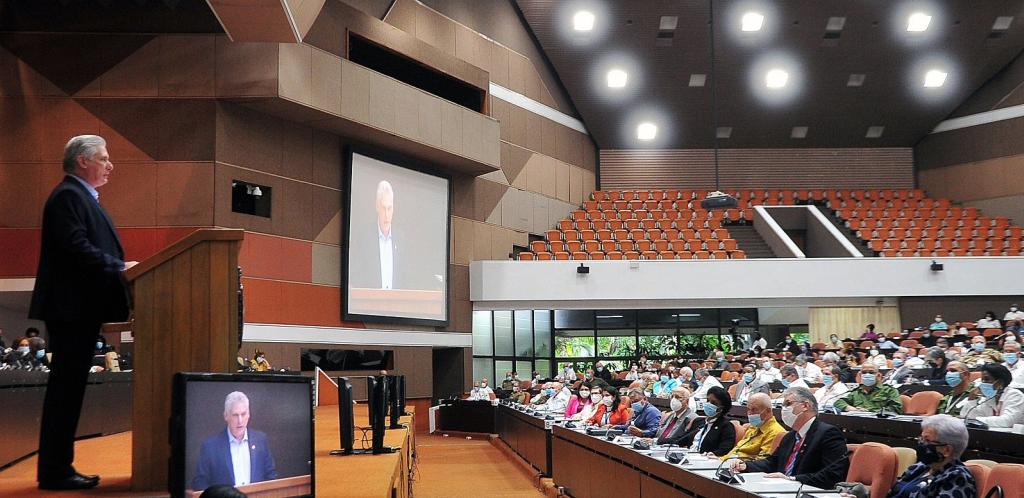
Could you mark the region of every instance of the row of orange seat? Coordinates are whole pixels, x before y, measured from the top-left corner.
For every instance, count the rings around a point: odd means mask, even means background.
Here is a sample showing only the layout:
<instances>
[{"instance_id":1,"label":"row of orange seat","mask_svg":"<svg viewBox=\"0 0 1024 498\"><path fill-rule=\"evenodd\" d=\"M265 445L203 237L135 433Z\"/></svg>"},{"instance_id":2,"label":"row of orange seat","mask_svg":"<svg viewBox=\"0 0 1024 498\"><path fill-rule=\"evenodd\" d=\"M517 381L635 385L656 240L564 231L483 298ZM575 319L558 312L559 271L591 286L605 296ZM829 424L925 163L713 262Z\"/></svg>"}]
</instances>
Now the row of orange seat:
<instances>
[{"instance_id":1,"label":"row of orange seat","mask_svg":"<svg viewBox=\"0 0 1024 498\"><path fill-rule=\"evenodd\" d=\"M642 239L634 240L590 240L582 241L578 240L562 241L556 240L531 242L531 251L535 253L544 252L575 252L579 251L590 252L610 252L619 251L623 252L634 251L640 252L651 251L661 252L668 251L684 252L689 251L713 251L717 250L734 251L738 249L736 241L732 239L718 239L702 240L698 239L680 240L670 240L660 239L656 240Z\"/></svg>"},{"instance_id":2,"label":"row of orange seat","mask_svg":"<svg viewBox=\"0 0 1024 498\"><path fill-rule=\"evenodd\" d=\"M974 256L1021 256L1020 249L1015 250L1009 249L999 250L975 249L955 249L951 250L943 249L925 250L911 249L885 249L881 252L875 251L879 257L951 257Z\"/></svg>"},{"instance_id":3,"label":"row of orange seat","mask_svg":"<svg viewBox=\"0 0 1024 498\"><path fill-rule=\"evenodd\" d=\"M745 259L745 252L741 250L727 251L721 250L709 251L705 250L691 251L674 251L670 250L662 251L646 250L648 251L599 251L587 252L583 251L567 252L520 252L518 256L520 261L549 260L692 260L710 260Z\"/></svg>"},{"instance_id":4,"label":"row of orange seat","mask_svg":"<svg viewBox=\"0 0 1024 498\"><path fill-rule=\"evenodd\" d=\"M624 229L610 230L606 229L596 230L552 229L545 232L548 240L624 240L629 239L636 240L643 239L656 240L660 239L673 240L681 239L685 240L692 239L699 239L704 240L717 239L721 240L730 238L728 230L724 228L713 229L707 228L697 229L653 228L647 229L635 228L630 230Z\"/></svg>"},{"instance_id":5,"label":"row of orange seat","mask_svg":"<svg viewBox=\"0 0 1024 498\"><path fill-rule=\"evenodd\" d=\"M688 220L692 219L703 220L710 219L738 221L742 219L752 220L752 213L748 209L720 210L711 211L700 209L688 209L684 208L678 209L670 208L666 209L656 208L649 210L645 209L631 210L576 210L572 212L570 217L573 221L620 220L646 220L650 219L657 220Z\"/></svg>"},{"instance_id":6,"label":"row of orange seat","mask_svg":"<svg viewBox=\"0 0 1024 498\"><path fill-rule=\"evenodd\" d=\"M949 238L923 238L919 239L911 237L897 238L869 238L869 246L872 250L877 252L887 249L921 249L926 250L943 249L952 251L958 249L971 250L976 249L1021 251L1022 243L1020 239L982 238L961 238L957 239Z\"/></svg>"},{"instance_id":7,"label":"row of orange seat","mask_svg":"<svg viewBox=\"0 0 1024 498\"><path fill-rule=\"evenodd\" d=\"M571 219L559 220L558 229L563 231L572 230L613 230L624 229L628 230L639 229L681 230L686 229L696 230L703 229L709 229L714 230L722 227L724 221L720 219L691 219L687 220L662 218L664 219L657 219L601 220L589 220L575 221Z\"/></svg>"},{"instance_id":8,"label":"row of orange seat","mask_svg":"<svg viewBox=\"0 0 1024 498\"><path fill-rule=\"evenodd\" d=\"M1003 230L978 228L953 228L927 227L925 228L861 228L856 230L860 238L866 240L878 238L907 238L920 239L924 238L939 239L949 238L954 239L976 238L1019 239L1023 237L1021 227L1008 227Z\"/></svg>"},{"instance_id":9,"label":"row of orange seat","mask_svg":"<svg viewBox=\"0 0 1024 498\"><path fill-rule=\"evenodd\" d=\"M860 200L919 199L924 197L924 192L919 189L723 189L724 192L740 199L835 200L847 199ZM592 193L590 199L599 201L606 200L652 200L703 199L710 190L704 189L656 189L652 190L599 190Z\"/></svg>"}]
</instances>

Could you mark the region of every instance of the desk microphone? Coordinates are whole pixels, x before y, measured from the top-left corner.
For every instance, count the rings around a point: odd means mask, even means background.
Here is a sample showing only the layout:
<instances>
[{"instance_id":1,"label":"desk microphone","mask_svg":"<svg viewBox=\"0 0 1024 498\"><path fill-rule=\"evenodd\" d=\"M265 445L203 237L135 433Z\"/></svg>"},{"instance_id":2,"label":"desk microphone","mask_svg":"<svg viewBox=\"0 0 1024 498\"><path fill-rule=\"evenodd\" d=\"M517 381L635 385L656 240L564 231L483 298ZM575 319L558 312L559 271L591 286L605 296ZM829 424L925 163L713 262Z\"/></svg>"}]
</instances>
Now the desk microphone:
<instances>
[{"instance_id":1,"label":"desk microphone","mask_svg":"<svg viewBox=\"0 0 1024 498\"><path fill-rule=\"evenodd\" d=\"M745 481L739 473L734 472L730 469L723 471L721 467L732 459L727 459L722 461L716 470L715 475L720 481L730 484L744 483Z\"/></svg>"},{"instance_id":2,"label":"desk microphone","mask_svg":"<svg viewBox=\"0 0 1024 498\"><path fill-rule=\"evenodd\" d=\"M878 418L883 418L881 419L889 418L893 416L892 414L887 414L885 410L885 406L882 406L879 412L874 415Z\"/></svg>"},{"instance_id":3,"label":"desk microphone","mask_svg":"<svg viewBox=\"0 0 1024 498\"><path fill-rule=\"evenodd\" d=\"M847 461L849 457L848 454L844 454L843 457L835 461L818 471L819 472L823 472L827 470L831 470L833 467L839 463ZM814 495L806 494L801 497L801 492L806 483L802 482L801 483L794 496L796 498L812 498Z\"/></svg>"},{"instance_id":4,"label":"desk microphone","mask_svg":"<svg viewBox=\"0 0 1024 498\"><path fill-rule=\"evenodd\" d=\"M998 391L996 394L983 400L979 402L965 413L962 417L966 426L970 428L981 429L988 429L988 424L987 424L976 419L972 420L968 419L969 414L979 407L991 400L996 398L999 394Z\"/></svg>"}]
</instances>

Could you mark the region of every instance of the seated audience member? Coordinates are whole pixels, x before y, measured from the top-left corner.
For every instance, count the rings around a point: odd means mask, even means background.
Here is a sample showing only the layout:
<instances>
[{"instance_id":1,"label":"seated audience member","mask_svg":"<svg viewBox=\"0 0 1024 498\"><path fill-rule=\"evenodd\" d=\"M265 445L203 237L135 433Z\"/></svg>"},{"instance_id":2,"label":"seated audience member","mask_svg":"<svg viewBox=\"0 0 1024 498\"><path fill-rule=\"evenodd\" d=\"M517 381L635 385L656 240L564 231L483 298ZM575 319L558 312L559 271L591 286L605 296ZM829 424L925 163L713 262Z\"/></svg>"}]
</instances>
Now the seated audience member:
<instances>
[{"instance_id":1,"label":"seated audience member","mask_svg":"<svg viewBox=\"0 0 1024 498\"><path fill-rule=\"evenodd\" d=\"M556 382L549 388L548 395L548 399L542 408L552 413L564 413L567 407L572 394L570 389L567 385Z\"/></svg>"},{"instance_id":2,"label":"seated audience member","mask_svg":"<svg viewBox=\"0 0 1024 498\"><path fill-rule=\"evenodd\" d=\"M890 412L901 414L903 410L899 392L891 386L878 383L878 368L870 363L866 363L861 367L860 378L860 385L851 391L844 397L835 401L834 405L836 409L849 412L877 412L883 409Z\"/></svg>"},{"instance_id":3,"label":"seated audience member","mask_svg":"<svg viewBox=\"0 0 1024 498\"><path fill-rule=\"evenodd\" d=\"M841 371L837 366L827 367L823 374L822 382L825 385L814 392L818 406L824 409L830 409L834 406L834 402L847 394L849 390L845 383L841 382Z\"/></svg>"},{"instance_id":4,"label":"seated audience member","mask_svg":"<svg viewBox=\"0 0 1024 498\"><path fill-rule=\"evenodd\" d=\"M729 363L725 357L725 353L721 350L716 350L711 360L715 362L715 368L724 370L728 369Z\"/></svg>"},{"instance_id":5,"label":"seated audience member","mask_svg":"<svg viewBox=\"0 0 1024 498\"><path fill-rule=\"evenodd\" d=\"M868 324L864 332L860 337L861 340L875 340L879 337L875 330L875 324Z\"/></svg>"},{"instance_id":6,"label":"seated audience member","mask_svg":"<svg viewBox=\"0 0 1024 498\"><path fill-rule=\"evenodd\" d=\"M829 352L824 355L823 360L826 366L826 370L832 367L837 367L842 373L840 378L834 379L838 382L853 382L856 376L855 372L851 370L849 364L841 360L840 356L834 352Z\"/></svg>"},{"instance_id":7,"label":"seated audience member","mask_svg":"<svg viewBox=\"0 0 1024 498\"><path fill-rule=\"evenodd\" d=\"M680 386L689 388L692 392L697 389L697 384L694 378L694 370L687 366L679 369L675 377ZM670 374L673 372L670 369Z\"/></svg>"},{"instance_id":8,"label":"seated audience member","mask_svg":"<svg viewBox=\"0 0 1024 498\"><path fill-rule=\"evenodd\" d=\"M692 444L693 437L703 425L704 419L700 418L694 411L689 408L690 391L684 387L677 387L672 391L670 399L670 411L665 413L661 420L654 438L650 441L660 445L688 446Z\"/></svg>"},{"instance_id":9,"label":"seated audience member","mask_svg":"<svg viewBox=\"0 0 1024 498\"><path fill-rule=\"evenodd\" d=\"M869 350L867 359L865 360L865 364L869 363L875 366L880 369L888 366L887 358L883 355L880 352L877 348L873 348Z\"/></svg>"},{"instance_id":10,"label":"seated audience member","mask_svg":"<svg viewBox=\"0 0 1024 498\"><path fill-rule=\"evenodd\" d=\"M927 379L930 384L942 385L945 381L945 375L949 360L945 354L945 350L940 347L936 346L928 349L925 357L926 365L931 367L932 369Z\"/></svg>"},{"instance_id":11,"label":"seated audience member","mask_svg":"<svg viewBox=\"0 0 1024 498\"><path fill-rule=\"evenodd\" d=\"M753 340L750 347L751 352L756 351L759 353L767 348L767 341L761 335L757 330L753 334Z\"/></svg>"},{"instance_id":12,"label":"seated audience member","mask_svg":"<svg viewBox=\"0 0 1024 498\"><path fill-rule=\"evenodd\" d=\"M943 319L942 315L940 314L935 316L934 321L929 325L928 329L931 331L949 330L949 326Z\"/></svg>"},{"instance_id":13,"label":"seated audience member","mask_svg":"<svg viewBox=\"0 0 1024 498\"><path fill-rule=\"evenodd\" d=\"M964 364L958 361L948 362L945 383L953 389L941 399L937 409L937 413L955 416L960 416L962 407L966 404L969 395L973 387L970 381L970 372Z\"/></svg>"},{"instance_id":14,"label":"seated audience member","mask_svg":"<svg viewBox=\"0 0 1024 498\"><path fill-rule=\"evenodd\" d=\"M694 372L694 376L698 385L698 389L693 393L693 397L697 399L705 399L709 390L716 387L723 388L723 387L719 380L712 376L707 369L701 368Z\"/></svg>"},{"instance_id":15,"label":"seated audience member","mask_svg":"<svg viewBox=\"0 0 1024 498\"><path fill-rule=\"evenodd\" d=\"M502 391L511 391L513 386L517 383L513 379L512 372L507 372L504 380L502 380L500 387Z\"/></svg>"},{"instance_id":16,"label":"seated audience member","mask_svg":"<svg viewBox=\"0 0 1024 498\"><path fill-rule=\"evenodd\" d=\"M731 399L727 391L720 387L714 387L708 390L707 400L703 402L703 411L706 416L703 427L694 436L690 450L706 454L723 455L730 451L735 443L735 429L733 424L726 418L732 406Z\"/></svg>"},{"instance_id":17,"label":"seated audience member","mask_svg":"<svg viewBox=\"0 0 1024 498\"><path fill-rule=\"evenodd\" d=\"M585 391L581 385L580 390L573 392L570 388L570 397L566 407L563 413L566 420L571 418L582 409L584 403L590 403L589 394L589 390ZM584 392L586 392L588 396L584 397L582 396Z\"/></svg>"},{"instance_id":18,"label":"seated audience member","mask_svg":"<svg viewBox=\"0 0 1024 498\"><path fill-rule=\"evenodd\" d=\"M784 436L775 451L764 459L746 462L736 459L729 464L735 472L767 472L766 477L783 478L798 481L809 486L831 489L846 477L848 465L846 441L840 429L817 419L817 402L808 388L790 388L785 391L781 417L783 422L793 429Z\"/></svg>"},{"instance_id":19,"label":"seated audience member","mask_svg":"<svg viewBox=\"0 0 1024 498\"><path fill-rule=\"evenodd\" d=\"M1011 428L1015 424L1024 423L1024 393L1017 389L1008 387L1012 380L1011 374L1004 365L990 363L982 366L982 375L980 385L972 391L967 402L961 410L961 416L980 421L993 428Z\"/></svg>"},{"instance_id":20,"label":"seated audience member","mask_svg":"<svg viewBox=\"0 0 1024 498\"><path fill-rule=\"evenodd\" d=\"M671 378L667 369L662 371L659 380L653 384L651 391L652 395L661 398L668 398L672 390L680 384L676 379Z\"/></svg>"},{"instance_id":21,"label":"seated audience member","mask_svg":"<svg viewBox=\"0 0 1024 498\"><path fill-rule=\"evenodd\" d=\"M774 349L778 352L789 352L795 355L797 355L801 353L799 344L788 334L786 334L781 342L775 345Z\"/></svg>"},{"instance_id":22,"label":"seated audience member","mask_svg":"<svg viewBox=\"0 0 1024 498\"><path fill-rule=\"evenodd\" d=\"M610 384L612 377L613 373L609 367L608 369L602 361L597 361L595 364L595 376Z\"/></svg>"},{"instance_id":23,"label":"seated audience member","mask_svg":"<svg viewBox=\"0 0 1024 498\"><path fill-rule=\"evenodd\" d=\"M768 394L770 391L768 384L756 378L753 365L746 365L743 369L743 373L737 382L735 393L737 403L747 403L751 395L755 393L761 393Z\"/></svg>"},{"instance_id":24,"label":"seated audience member","mask_svg":"<svg viewBox=\"0 0 1024 498\"><path fill-rule=\"evenodd\" d=\"M986 347L986 340L982 335L978 335L971 338L970 344L971 350L959 359L970 368L977 367L987 363L1003 363L1002 355L996 350Z\"/></svg>"},{"instance_id":25,"label":"seated audience member","mask_svg":"<svg viewBox=\"0 0 1024 498\"><path fill-rule=\"evenodd\" d=\"M879 350L895 350L899 348L899 347L891 338L887 337L882 337L878 342L878 346Z\"/></svg>"},{"instance_id":26,"label":"seated audience member","mask_svg":"<svg viewBox=\"0 0 1024 498\"><path fill-rule=\"evenodd\" d=\"M906 364L905 353L897 352L893 353L892 365L892 369L884 375L883 383L896 387L905 384L912 378L913 374L912 368Z\"/></svg>"},{"instance_id":27,"label":"seated audience member","mask_svg":"<svg viewBox=\"0 0 1024 498\"><path fill-rule=\"evenodd\" d=\"M629 371L624 378L624 380L631 381L640 380L639 370L637 365L632 365Z\"/></svg>"},{"instance_id":28,"label":"seated audience member","mask_svg":"<svg viewBox=\"0 0 1024 498\"><path fill-rule=\"evenodd\" d=\"M1012 304L1008 311L1003 318L1004 325L1006 329L1017 333L1021 328L1021 323L1024 322L1024 310L1020 310L1017 304Z\"/></svg>"},{"instance_id":29,"label":"seated audience member","mask_svg":"<svg viewBox=\"0 0 1024 498\"><path fill-rule=\"evenodd\" d=\"M635 388L629 390L628 397L631 403L631 410L632 414L629 423L615 425L614 428L634 436L646 438L651 438L656 434L659 424L661 416L660 411L649 403L647 397L641 389Z\"/></svg>"},{"instance_id":30,"label":"seated audience member","mask_svg":"<svg viewBox=\"0 0 1024 498\"><path fill-rule=\"evenodd\" d=\"M801 355L796 357L794 362L800 376L806 383L821 383L822 372L821 368L813 362L809 361L807 355Z\"/></svg>"},{"instance_id":31,"label":"seated audience member","mask_svg":"<svg viewBox=\"0 0 1024 498\"><path fill-rule=\"evenodd\" d=\"M653 393L653 387L659 380L659 374L652 372L646 372L641 374L640 380L643 385L644 391Z\"/></svg>"},{"instance_id":32,"label":"seated audience member","mask_svg":"<svg viewBox=\"0 0 1024 498\"><path fill-rule=\"evenodd\" d=\"M832 333L826 343L826 349L841 349L843 346L843 344L836 333Z\"/></svg>"},{"instance_id":33,"label":"seated audience member","mask_svg":"<svg viewBox=\"0 0 1024 498\"><path fill-rule=\"evenodd\" d=\"M542 384L542 377L540 373L536 371L534 371L531 380L532 387L537 387L537 386Z\"/></svg>"},{"instance_id":34,"label":"seated audience member","mask_svg":"<svg viewBox=\"0 0 1024 498\"><path fill-rule=\"evenodd\" d=\"M510 398L514 402L521 404L528 404L530 401L530 395L528 391L523 391L519 385L513 385Z\"/></svg>"},{"instance_id":35,"label":"seated audience member","mask_svg":"<svg viewBox=\"0 0 1024 498\"><path fill-rule=\"evenodd\" d=\"M614 389L607 389L602 391L602 403L597 409L595 414L586 422L591 425L597 425L603 427L610 427L614 425L623 424L628 422L630 417L629 409L626 404Z\"/></svg>"},{"instance_id":36,"label":"seated audience member","mask_svg":"<svg viewBox=\"0 0 1024 498\"><path fill-rule=\"evenodd\" d=\"M480 382L480 389L481 399L488 400L492 398L495 394L493 390L490 386L487 378L482 378Z\"/></svg>"},{"instance_id":37,"label":"seated audience member","mask_svg":"<svg viewBox=\"0 0 1024 498\"><path fill-rule=\"evenodd\" d=\"M897 352L903 353L905 358L906 358L905 363L907 367L912 369L923 368L926 366L925 359L926 355L923 351L919 356L915 355L910 355L909 349L905 347L901 347Z\"/></svg>"},{"instance_id":38,"label":"seated audience member","mask_svg":"<svg viewBox=\"0 0 1024 498\"><path fill-rule=\"evenodd\" d=\"M262 372L273 370L271 366L267 360L263 351L257 348L251 361L250 362L250 367L253 371Z\"/></svg>"},{"instance_id":39,"label":"seated audience member","mask_svg":"<svg viewBox=\"0 0 1024 498\"><path fill-rule=\"evenodd\" d=\"M592 387L597 387L603 389L608 388L612 388L610 384L602 378L596 375L594 369L588 368L585 372L585 377L584 381L591 383Z\"/></svg>"},{"instance_id":40,"label":"seated audience member","mask_svg":"<svg viewBox=\"0 0 1024 498\"><path fill-rule=\"evenodd\" d=\"M781 374L779 370L773 366L772 361L768 358L761 358L760 363L761 368L757 372L758 379L767 384L777 381L781 379Z\"/></svg>"},{"instance_id":41,"label":"seated audience member","mask_svg":"<svg viewBox=\"0 0 1024 498\"><path fill-rule=\"evenodd\" d=\"M599 390L585 383L580 387L579 398L581 402L579 411L566 418L573 420L581 420L585 421L592 417L596 412L598 407L602 401L602 397Z\"/></svg>"},{"instance_id":42,"label":"seated audience member","mask_svg":"<svg viewBox=\"0 0 1024 498\"><path fill-rule=\"evenodd\" d=\"M794 387L809 387L804 380L800 378L797 368L791 364L786 364L780 370L780 374L781 378L779 380L785 388Z\"/></svg>"},{"instance_id":43,"label":"seated audience member","mask_svg":"<svg viewBox=\"0 0 1024 498\"><path fill-rule=\"evenodd\" d=\"M40 333L39 329L35 327L28 327L25 332L25 337L29 338L30 339L35 337L39 337Z\"/></svg>"},{"instance_id":44,"label":"seated audience member","mask_svg":"<svg viewBox=\"0 0 1024 498\"><path fill-rule=\"evenodd\" d=\"M1009 387L1016 388L1024 388L1024 362L1020 362L1020 355L1021 347L1019 342L1013 341L1008 341L1004 343L1002 356L1004 361L1004 365L1011 371L1012 381Z\"/></svg>"},{"instance_id":45,"label":"seated audience member","mask_svg":"<svg viewBox=\"0 0 1024 498\"><path fill-rule=\"evenodd\" d=\"M952 498L973 497L977 495L976 483L972 474L960 458L968 444L969 434L963 422L959 419L942 414L925 417L921 423L922 429L916 448L917 462L906 469L887 494L887 498Z\"/></svg>"},{"instance_id":46,"label":"seated audience member","mask_svg":"<svg viewBox=\"0 0 1024 498\"><path fill-rule=\"evenodd\" d=\"M772 409L771 399L767 394L758 393L751 396L747 405L747 411L749 426L741 440L727 454L720 457L721 461L731 458L738 458L745 461L762 459L768 457L771 453L771 446L776 436L787 431L775 419Z\"/></svg>"},{"instance_id":47,"label":"seated audience member","mask_svg":"<svg viewBox=\"0 0 1024 498\"><path fill-rule=\"evenodd\" d=\"M552 388L552 383L545 383L539 385L540 389L537 395L533 396L530 400L530 404L539 406L545 404L550 398L549 391L553 396L554 392Z\"/></svg>"},{"instance_id":48,"label":"seated audience member","mask_svg":"<svg viewBox=\"0 0 1024 498\"><path fill-rule=\"evenodd\" d=\"M473 383L474 385L470 392L469 396L466 400L472 401L487 400L488 398L481 389L481 383L478 381Z\"/></svg>"},{"instance_id":49,"label":"seated audience member","mask_svg":"<svg viewBox=\"0 0 1024 498\"><path fill-rule=\"evenodd\" d=\"M566 364L562 369L560 373L562 377L566 382L571 383L577 381L577 376L576 372L571 364Z\"/></svg>"},{"instance_id":50,"label":"seated audience member","mask_svg":"<svg viewBox=\"0 0 1024 498\"><path fill-rule=\"evenodd\" d=\"M979 319L976 324L976 329L1002 329L1002 325L998 319L996 318L995 313L991 311L987 311L984 318Z\"/></svg>"}]
</instances>

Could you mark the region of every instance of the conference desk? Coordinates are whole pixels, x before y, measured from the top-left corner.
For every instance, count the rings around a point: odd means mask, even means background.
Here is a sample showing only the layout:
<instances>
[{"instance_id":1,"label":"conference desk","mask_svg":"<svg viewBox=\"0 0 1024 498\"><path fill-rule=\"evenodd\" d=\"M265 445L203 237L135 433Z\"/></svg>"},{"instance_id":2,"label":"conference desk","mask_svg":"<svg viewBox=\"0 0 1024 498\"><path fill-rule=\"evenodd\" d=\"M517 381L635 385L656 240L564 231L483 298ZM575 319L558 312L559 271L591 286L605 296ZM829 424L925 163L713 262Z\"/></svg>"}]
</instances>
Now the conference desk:
<instances>
[{"instance_id":1,"label":"conference desk","mask_svg":"<svg viewBox=\"0 0 1024 498\"><path fill-rule=\"evenodd\" d=\"M473 401L458 399L460 400L445 400L439 407L439 430L444 431L452 431L491 434L497 433L495 422L497 408L491 401L483 401L477 400Z\"/></svg>"},{"instance_id":2,"label":"conference desk","mask_svg":"<svg viewBox=\"0 0 1024 498\"><path fill-rule=\"evenodd\" d=\"M551 431L552 421L546 421L542 418L526 414L511 407L502 404L497 407L495 418L495 428L500 439L527 462L545 476L552 476L552 438Z\"/></svg>"}]
</instances>

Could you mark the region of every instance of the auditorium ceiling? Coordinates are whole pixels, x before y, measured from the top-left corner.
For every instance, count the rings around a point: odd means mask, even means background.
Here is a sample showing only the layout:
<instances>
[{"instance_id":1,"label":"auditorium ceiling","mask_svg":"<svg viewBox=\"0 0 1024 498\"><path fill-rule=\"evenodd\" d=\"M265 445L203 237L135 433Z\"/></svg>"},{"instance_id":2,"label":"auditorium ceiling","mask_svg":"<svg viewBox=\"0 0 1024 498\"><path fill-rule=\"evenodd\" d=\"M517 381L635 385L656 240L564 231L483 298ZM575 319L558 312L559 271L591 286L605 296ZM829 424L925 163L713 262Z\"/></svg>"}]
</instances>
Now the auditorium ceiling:
<instances>
[{"instance_id":1,"label":"auditorium ceiling","mask_svg":"<svg viewBox=\"0 0 1024 498\"><path fill-rule=\"evenodd\" d=\"M904 147L914 145L976 90L1017 57L1024 45L1024 1L966 0L937 1L858 0L714 1L714 37L718 132L713 125L712 90L708 0L514 0L560 78L593 137L600 148L709 148L718 133L720 148L781 147ZM574 16L582 10L594 15L590 31L575 31ZM610 88L606 79L613 68L626 72L626 86ZM638 141L638 124L649 123L657 126L655 139ZM744 15L752 13L762 16L760 30L743 31ZM927 72L947 73L941 86L924 87ZM786 74L769 88L768 73L776 69Z\"/></svg>"}]
</instances>

